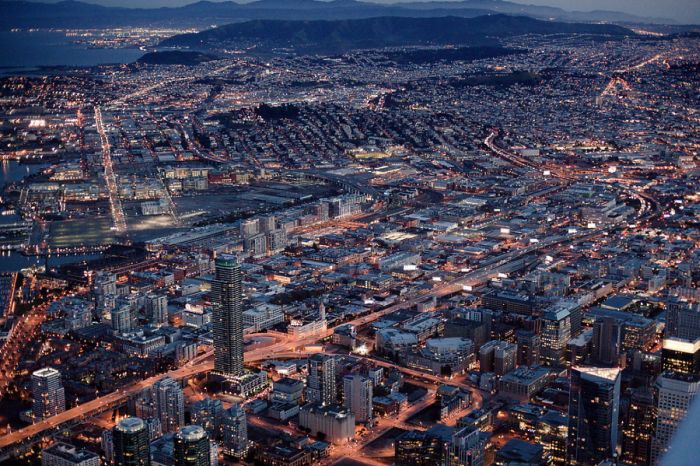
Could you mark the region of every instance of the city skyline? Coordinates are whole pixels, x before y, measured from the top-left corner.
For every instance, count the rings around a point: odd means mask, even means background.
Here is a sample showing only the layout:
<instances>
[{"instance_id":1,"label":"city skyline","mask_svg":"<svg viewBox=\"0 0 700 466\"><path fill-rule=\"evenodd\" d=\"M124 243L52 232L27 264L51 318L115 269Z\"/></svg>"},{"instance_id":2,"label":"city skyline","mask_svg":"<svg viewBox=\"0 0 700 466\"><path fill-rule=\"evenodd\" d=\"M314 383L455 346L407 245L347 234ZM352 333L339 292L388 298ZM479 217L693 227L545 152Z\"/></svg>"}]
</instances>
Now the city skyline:
<instances>
[{"instance_id":1,"label":"city skyline","mask_svg":"<svg viewBox=\"0 0 700 466\"><path fill-rule=\"evenodd\" d=\"M313 466L497 466L509 464L565 466L690 464L700 378L700 27L638 15L651 5L616 2L627 12L577 11L496 1L385 4L267 0L256 6L205 2L169 9L108 8L76 2L45 4L0 1L0 302L0 463L9 466L231 466L242 464ZM675 10L675 17L691 18L690 10Z\"/></svg>"}]
</instances>

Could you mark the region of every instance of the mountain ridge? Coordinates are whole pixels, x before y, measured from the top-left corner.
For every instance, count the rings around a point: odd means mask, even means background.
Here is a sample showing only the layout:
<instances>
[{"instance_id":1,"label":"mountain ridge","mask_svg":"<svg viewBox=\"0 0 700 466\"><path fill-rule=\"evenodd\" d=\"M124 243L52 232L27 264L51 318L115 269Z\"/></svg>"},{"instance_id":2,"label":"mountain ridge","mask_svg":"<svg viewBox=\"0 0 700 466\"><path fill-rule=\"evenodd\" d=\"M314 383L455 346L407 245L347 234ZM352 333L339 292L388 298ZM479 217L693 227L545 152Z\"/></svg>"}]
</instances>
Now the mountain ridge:
<instances>
[{"instance_id":1,"label":"mountain ridge","mask_svg":"<svg viewBox=\"0 0 700 466\"><path fill-rule=\"evenodd\" d=\"M250 3L200 1L179 7L137 8L118 6L104 6L73 0L65 0L54 3L42 3L41 8L37 8L37 3L24 0L0 0L0 28L97 27L159 25L204 26L256 19L295 19L299 20L334 19L355 19L384 16L419 17L459 16L472 17L497 13L524 15L540 19L554 19L566 21L660 22L656 20L614 12L569 12L557 8L518 4L502 0L465 0L457 2L413 2L397 4L380 4L355 0L337 0L326 2L315 0L260 0Z\"/></svg>"},{"instance_id":2,"label":"mountain ridge","mask_svg":"<svg viewBox=\"0 0 700 466\"><path fill-rule=\"evenodd\" d=\"M327 21L321 20L302 21L288 20L256 20L231 24L194 33L176 35L161 42L161 47L185 47L205 50L218 48L255 46L264 50L288 48L304 52L335 53L353 49L416 45L468 45L472 46L499 45L499 39L524 34L589 34L620 37L636 35L622 26L573 23L563 23L542 21L527 17L496 14L471 18L464 18L453 16L429 18L381 17L375 18Z\"/></svg>"}]
</instances>

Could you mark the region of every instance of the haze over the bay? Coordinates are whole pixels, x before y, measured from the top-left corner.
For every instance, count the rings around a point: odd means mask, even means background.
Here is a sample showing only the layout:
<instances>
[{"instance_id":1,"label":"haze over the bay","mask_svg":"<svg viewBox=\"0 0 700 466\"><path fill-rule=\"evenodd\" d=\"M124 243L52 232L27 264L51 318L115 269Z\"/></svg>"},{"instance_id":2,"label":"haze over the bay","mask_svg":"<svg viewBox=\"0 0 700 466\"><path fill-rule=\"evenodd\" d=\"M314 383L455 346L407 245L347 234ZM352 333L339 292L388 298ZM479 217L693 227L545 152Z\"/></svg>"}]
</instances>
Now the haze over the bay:
<instances>
[{"instance_id":1,"label":"haze over the bay","mask_svg":"<svg viewBox=\"0 0 700 466\"><path fill-rule=\"evenodd\" d=\"M683 24L700 22L700 2L695 0L565 0L510 0L516 3L535 5L543 5L557 7L570 11L589 11L598 10L617 11L641 16L661 18L668 18ZM82 0L87 2L110 6L139 7L143 8L169 6L180 6L192 3L196 0ZM378 3L396 3L420 1L460 1L458 0L363 0ZM236 0L240 3L248 3L252 0ZM54 2L59 0L43 0L47 2ZM214 1L226 1L224 0L210 0Z\"/></svg>"}]
</instances>

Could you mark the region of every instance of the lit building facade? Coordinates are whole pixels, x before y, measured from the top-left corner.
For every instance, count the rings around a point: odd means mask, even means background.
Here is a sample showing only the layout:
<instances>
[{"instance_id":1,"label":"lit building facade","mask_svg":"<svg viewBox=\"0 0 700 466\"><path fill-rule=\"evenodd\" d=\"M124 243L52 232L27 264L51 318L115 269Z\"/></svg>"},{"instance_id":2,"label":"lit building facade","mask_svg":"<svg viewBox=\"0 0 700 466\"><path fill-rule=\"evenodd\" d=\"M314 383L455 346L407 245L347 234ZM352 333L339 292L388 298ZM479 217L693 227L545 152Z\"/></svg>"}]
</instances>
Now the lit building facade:
<instances>
[{"instance_id":1,"label":"lit building facade","mask_svg":"<svg viewBox=\"0 0 700 466\"><path fill-rule=\"evenodd\" d=\"M65 399L65 394L60 372L52 368L43 368L32 373L31 380L33 404L32 409L35 421L40 421L49 417L54 416L65 411L66 406Z\"/></svg>"},{"instance_id":2,"label":"lit building facade","mask_svg":"<svg viewBox=\"0 0 700 466\"><path fill-rule=\"evenodd\" d=\"M213 324L214 340L215 372L226 377L238 377L244 374L243 354L242 277L239 263L234 255L220 255L215 262L215 278L212 282Z\"/></svg>"},{"instance_id":3,"label":"lit building facade","mask_svg":"<svg viewBox=\"0 0 700 466\"><path fill-rule=\"evenodd\" d=\"M620 368L576 367L571 369L570 391L568 412L569 416L567 463L571 465L579 465L596 464L604 460L612 458L617 446L621 373Z\"/></svg>"}]
</instances>

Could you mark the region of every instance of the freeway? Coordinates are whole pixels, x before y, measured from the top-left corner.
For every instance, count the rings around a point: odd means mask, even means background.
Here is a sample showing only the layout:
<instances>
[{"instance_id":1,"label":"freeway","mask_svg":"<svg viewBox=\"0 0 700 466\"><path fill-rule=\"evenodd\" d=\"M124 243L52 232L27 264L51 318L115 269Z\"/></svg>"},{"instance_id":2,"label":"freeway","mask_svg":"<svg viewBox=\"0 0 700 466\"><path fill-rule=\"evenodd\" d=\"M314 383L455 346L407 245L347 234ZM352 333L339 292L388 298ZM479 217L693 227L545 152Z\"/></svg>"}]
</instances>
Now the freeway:
<instances>
[{"instance_id":1,"label":"freeway","mask_svg":"<svg viewBox=\"0 0 700 466\"><path fill-rule=\"evenodd\" d=\"M354 319L346 323L356 326L366 325L399 310L412 307L425 300L434 297L438 298L464 290L468 286L477 286L487 281L500 272L509 271L525 256L553 246L564 247L604 235L603 229L563 236L555 236L544 239L523 249L511 251L500 256L494 262L476 269L448 282L443 282L427 292L409 292L402 301L386 308ZM133 384L125 388L83 404L58 415L19 430L0 438L0 449L30 441L38 436L49 432L61 425L93 415L117 405L166 376L178 379L186 378L213 370L213 351L209 350L180 368ZM300 356L305 353L297 353L298 349L315 343L332 335L335 326L318 334L295 340L287 339L268 346L247 351L244 356L247 363L273 359L280 355L295 355ZM398 366L393 366L405 373L418 372ZM657 212L645 212L644 216L649 217ZM428 374L420 373L421 378L432 377Z\"/></svg>"},{"instance_id":2,"label":"freeway","mask_svg":"<svg viewBox=\"0 0 700 466\"><path fill-rule=\"evenodd\" d=\"M116 406L120 404L129 397L138 393L144 389L149 387L167 375L177 379L189 377L213 368L213 363L209 362L212 356L212 352L208 351L199 356L186 365L170 372L148 378L106 395L95 399L34 424L6 435L0 438L0 449L19 444L25 441L30 440L37 436L48 432L66 423L83 419Z\"/></svg>"},{"instance_id":3,"label":"freeway","mask_svg":"<svg viewBox=\"0 0 700 466\"><path fill-rule=\"evenodd\" d=\"M94 399L79 406L0 438L0 449L32 439L63 424L88 417L117 405L146 388L165 376L180 379L213 370L213 351L209 350L184 366L175 370L149 378L107 395ZM502 271L507 271L524 256L542 249L557 245L566 244L588 240L602 232L564 236L557 236L549 238L523 249L512 251L501 256L498 261L467 273L457 279L442 283L426 293L409 293L401 302L370 314L358 317L346 323L356 326L366 325L399 310L412 307L425 300L434 297L441 297L461 291L467 286L478 286ZM332 327L318 334L295 340L287 339L271 345L247 351L244 356L247 363L273 359L278 355L296 354L300 356L305 353L296 353L297 349L305 347L331 336L336 327ZM404 373L419 372L397 366ZM422 378L433 377L428 374L420 373Z\"/></svg>"},{"instance_id":4,"label":"freeway","mask_svg":"<svg viewBox=\"0 0 700 466\"><path fill-rule=\"evenodd\" d=\"M495 144L495 140L499 132L494 130L490 132L483 142L486 147L499 157L521 167L526 167L534 169L544 169L554 177L569 182L579 181L579 178L569 175L565 170L555 166L546 165L540 166ZM637 199L641 205L640 210L637 214L639 220L650 220L661 213L658 203L639 188L620 185L616 186L612 184L612 187L629 196ZM616 178L609 178L606 182L611 182L616 181Z\"/></svg>"},{"instance_id":5,"label":"freeway","mask_svg":"<svg viewBox=\"0 0 700 466\"><path fill-rule=\"evenodd\" d=\"M0 449L31 440L64 424L89 417L119 404L166 376L178 379L187 378L197 374L213 370L213 351L209 350L180 368L146 379L109 394L90 401L52 417L11 433L0 438ZM520 251L514 251L505 255L500 261L468 273L458 279L438 285L427 293L411 293L401 302L370 314L356 318L346 323L356 326L366 325L398 310L411 307L426 299L448 295L462 290L465 285L476 285L486 280L524 255L567 239L558 237L550 241L544 241ZM315 343L320 340L332 336L335 326L319 334L295 340L284 340L275 344L247 351L244 356L246 362L258 362L264 360L274 359L276 355L293 353L298 349Z\"/></svg>"},{"instance_id":6,"label":"freeway","mask_svg":"<svg viewBox=\"0 0 700 466\"><path fill-rule=\"evenodd\" d=\"M540 169L540 167L525 158L500 147L495 144L495 140L498 135L498 131L492 130L483 142L486 147L499 157L519 167L525 167L533 169ZM565 181L576 181L577 178L570 176L563 170L558 167L546 167L550 174L550 175Z\"/></svg>"}]
</instances>

